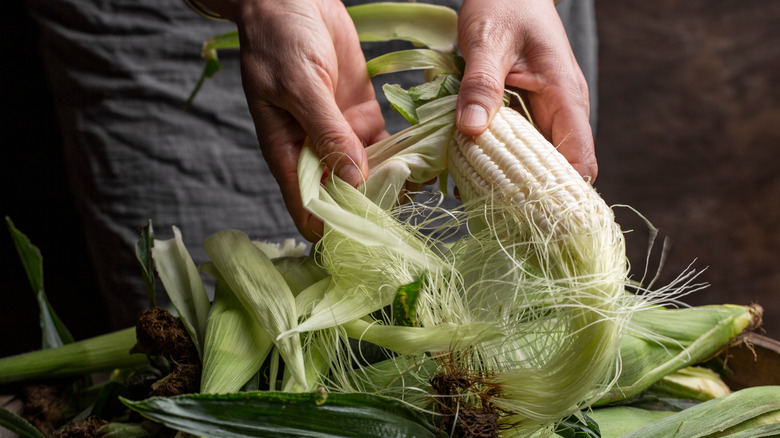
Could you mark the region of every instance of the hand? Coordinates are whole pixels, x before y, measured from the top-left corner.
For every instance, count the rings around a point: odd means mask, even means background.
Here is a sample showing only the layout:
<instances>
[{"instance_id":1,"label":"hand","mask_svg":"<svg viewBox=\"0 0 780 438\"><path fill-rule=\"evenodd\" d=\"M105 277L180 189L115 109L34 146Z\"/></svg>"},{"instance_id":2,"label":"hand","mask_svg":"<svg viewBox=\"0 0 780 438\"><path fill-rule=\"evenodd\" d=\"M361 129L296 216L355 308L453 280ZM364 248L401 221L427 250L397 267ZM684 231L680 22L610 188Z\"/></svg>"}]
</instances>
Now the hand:
<instances>
[{"instance_id":1,"label":"hand","mask_svg":"<svg viewBox=\"0 0 780 438\"><path fill-rule=\"evenodd\" d=\"M458 28L460 49L466 61L466 69L461 85L457 107L457 124L462 133L469 135L477 135L483 132L501 105L504 86L519 88L526 93L532 117L544 136L551 141L582 176L595 181L598 172L591 128L589 122L589 105L587 85L573 54L563 27L552 0L464 0L459 16Z\"/></svg>"},{"instance_id":2,"label":"hand","mask_svg":"<svg viewBox=\"0 0 780 438\"><path fill-rule=\"evenodd\" d=\"M287 207L298 229L307 240L316 241L322 234L322 223L302 207L298 185L297 164L303 142L308 136L329 169L354 186L361 184L369 173L364 145L373 143L385 136L384 121L369 78L355 28L340 0L261 0L237 1L230 5L216 1L203 4L236 22L240 36L242 80L263 155L280 187Z\"/></svg>"}]
</instances>

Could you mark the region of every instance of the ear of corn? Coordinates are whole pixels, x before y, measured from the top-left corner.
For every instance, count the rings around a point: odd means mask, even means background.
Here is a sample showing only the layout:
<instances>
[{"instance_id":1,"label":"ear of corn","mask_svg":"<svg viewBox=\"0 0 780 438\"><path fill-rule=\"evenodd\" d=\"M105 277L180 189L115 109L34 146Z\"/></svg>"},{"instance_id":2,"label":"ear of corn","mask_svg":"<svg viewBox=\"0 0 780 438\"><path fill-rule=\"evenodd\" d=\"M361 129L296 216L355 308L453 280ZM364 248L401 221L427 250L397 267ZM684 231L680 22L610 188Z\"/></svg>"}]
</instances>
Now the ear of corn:
<instances>
[{"instance_id":1,"label":"ear of corn","mask_svg":"<svg viewBox=\"0 0 780 438\"><path fill-rule=\"evenodd\" d=\"M725 383L717 373L707 368L697 367L690 366L676 371L665 376L649 388L648 392L653 395L660 397L665 397L689 400L694 400L705 401L725 395L729 394L731 390Z\"/></svg>"},{"instance_id":2,"label":"ear of corn","mask_svg":"<svg viewBox=\"0 0 780 438\"><path fill-rule=\"evenodd\" d=\"M434 100L415 111L420 123L367 149L372 172L364 190L382 209L363 203L352 188L333 177L316 197L371 223L381 216L391 225L404 210L390 208L387 193L395 193L402 180L421 181L448 169L464 198L463 212L451 216L456 222L464 219L484 225L437 255L420 246L433 244L407 224L393 238L385 231L387 245L377 252L370 243L376 236L365 239L342 228L343 217L321 215L313 201L311 211L325 221L326 233L317 249L324 264L337 280L342 277L364 285L387 285L386 295L379 286L357 291L351 296L380 297L387 306L398 287L413 281L424 271L428 280L420 292L417 317L421 330L449 323L472 329L488 323L504 335L498 339L484 339L467 349L451 343L447 360L434 355L441 374L464 372L474 380L474 391L489 392L491 405L511 414L500 418L501 424L512 424L518 434L535 432L595 401L616 378L618 342L627 316L635 305L624 293L627 269L622 235L608 206L552 146L522 116L507 108L501 110L484 136L469 139L456 132L453 124L455 96ZM395 247L410 244L418 254L430 254L442 262L417 264L396 257ZM357 320L358 311L339 321L351 336L366 335L368 324ZM318 313L333 315L342 304ZM393 335L371 340L381 344ZM298 328L312 329L305 320ZM383 192L374 187L397 187ZM405 352L421 352L410 346ZM371 260L373 267L366 267L365 260Z\"/></svg>"},{"instance_id":3,"label":"ear of corn","mask_svg":"<svg viewBox=\"0 0 780 438\"><path fill-rule=\"evenodd\" d=\"M239 300L261 326L272 338L294 379L305 389L306 382L301 344L297 337L289 337L282 339L275 339L279 334L297 326L297 311L295 307L295 300L288 286L271 261L262 251L254 245L244 233L233 230L225 230L209 237L203 244L211 260L221 276Z\"/></svg>"},{"instance_id":4,"label":"ear of corn","mask_svg":"<svg viewBox=\"0 0 780 438\"><path fill-rule=\"evenodd\" d=\"M201 384L201 392L222 394L236 392L258 371L273 346L272 339L237 299L224 281L218 279L215 290L215 296L209 316L206 333Z\"/></svg>"},{"instance_id":5,"label":"ear of corn","mask_svg":"<svg viewBox=\"0 0 780 438\"><path fill-rule=\"evenodd\" d=\"M642 310L632 315L631 328L621 341L621 351L622 371L616 385L597 403L601 405L631 397L638 394L668 374L698 362L717 352L754 323L757 316L756 310L750 307L731 305L719 305L675 310L658 308Z\"/></svg>"}]
</instances>

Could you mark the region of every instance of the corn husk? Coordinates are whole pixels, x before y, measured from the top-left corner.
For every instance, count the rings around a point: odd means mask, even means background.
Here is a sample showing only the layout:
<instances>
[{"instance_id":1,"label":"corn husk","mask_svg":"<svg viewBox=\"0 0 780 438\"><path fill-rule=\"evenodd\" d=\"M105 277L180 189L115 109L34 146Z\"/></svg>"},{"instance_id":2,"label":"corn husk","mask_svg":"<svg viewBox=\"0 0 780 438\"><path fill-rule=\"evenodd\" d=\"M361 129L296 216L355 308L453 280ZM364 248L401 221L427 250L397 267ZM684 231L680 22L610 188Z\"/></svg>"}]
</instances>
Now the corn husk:
<instances>
[{"instance_id":1,"label":"corn husk","mask_svg":"<svg viewBox=\"0 0 780 438\"><path fill-rule=\"evenodd\" d=\"M241 303L223 280L217 280L214 299L208 321L206 333L201 384L201 392L222 394L237 392L259 369L273 346L273 340Z\"/></svg>"},{"instance_id":2,"label":"corn husk","mask_svg":"<svg viewBox=\"0 0 780 438\"><path fill-rule=\"evenodd\" d=\"M616 385L595 404L603 405L635 396L666 376L680 369L697 363L721 350L755 322L756 310L750 307L733 305L713 305L683 309L669 309L653 308L635 313L631 321L632 330L625 335L621 341L621 357L622 369Z\"/></svg>"}]
</instances>

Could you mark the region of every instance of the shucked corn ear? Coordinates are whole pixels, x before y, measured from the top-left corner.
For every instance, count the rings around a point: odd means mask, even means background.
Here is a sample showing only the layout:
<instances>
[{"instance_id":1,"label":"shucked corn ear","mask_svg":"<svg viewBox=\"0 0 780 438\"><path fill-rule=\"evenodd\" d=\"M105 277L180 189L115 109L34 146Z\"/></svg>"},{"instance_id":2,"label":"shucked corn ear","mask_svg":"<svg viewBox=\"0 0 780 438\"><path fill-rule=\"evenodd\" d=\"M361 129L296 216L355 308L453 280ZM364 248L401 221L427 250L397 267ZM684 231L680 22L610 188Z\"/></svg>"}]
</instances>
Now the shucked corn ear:
<instances>
[{"instance_id":1,"label":"shucked corn ear","mask_svg":"<svg viewBox=\"0 0 780 438\"><path fill-rule=\"evenodd\" d=\"M518 422L517 433L524 433L593 402L615 379L620 336L627 312L624 291L627 272L623 236L611 210L593 188L543 136L520 114L508 107L500 108L485 133L473 138L454 130L448 146L448 170L459 190L472 225L472 233L489 251L458 248L460 260L476 267L484 259L484 266L467 286L467 294L491 299L496 280L507 274L495 268L499 262L493 254L510 254L508 262L517 264L520 287L507 290L523 298L500 296L500 303L512 303L508 312L519 311L526 315L505 320L508 325L526 322L523 330L546 334L517 333L509 339L524 353L539 356L541 360L514 357L512 361L497 364L494 379L502 391L491 403L516 414L507 423ZM538 381L539 390L529 390L529 382ZM547 316L533 315L533 309L551 313ZM470 268L458 268L464 275Z\"/></svg>"},{"instance_id":2,"label":"shucked corn ear","mask_svg":"<svg viewBox=\"0 0 780 438\"><path fill-rule=\"evenodd\" d=\"M445 351L432 351L420 360L438 362L433 376L410 378L410 400L419 392L414 388L427 385L442 406L449 403L452 414L469 409L500 410L495 426L509 435L527 435L542 429L594 402L614 381L618 365L618 343L631 304L624 292L627 270L623 237L609 207L544 137L518 113L503 107L484 134L474 139L460 134L454 126L454 95L416 109L420 123L367 149L372 174L365 185L366 196L385 208L403 179L420 182L449 169L465 203L461 212L443 211L443 217L454 217L456 223L469 222L469 234L439 252L438 238L418 236L415 224L403 222L409 234L398 240L404 243L417 239L424 243L420 254L440 259L441 263L415 264L405 250L389 251L370 242L381 241L379 234L358 238L340 230L344 223L371 222L372 216L355 210L356 201L344 195L357 191L333 178L321 189L318 179L308 184L302 179L303 200L317 199L306 206L324 221L326 233L317 248L328 271L340 274L345 259L349 259L349 279L362 285L382 284L396 289L425 275L417 303L416 324L424 330L448 323L477 327L483 323L492 324L502 337L468 345L455 342ZM353 214L350 218L331 216L317 204L329 203ZM370 382L336 390L383 390ZM471 387L442 388L461 378L471 382ZM375 335L370 341L393 350L392 344ZM301 165L299 173L322 174ZM326 316L339 311L334 305L321 313ZM388 214L402 214L404 207L388 210ZM312 153L304 151L301 160L312 160ZM366 266L369 260L381 270ZM411 209L426 207L411 203ZM361 301L377 298L375 293Z\"/></svg>"}]
</instances>

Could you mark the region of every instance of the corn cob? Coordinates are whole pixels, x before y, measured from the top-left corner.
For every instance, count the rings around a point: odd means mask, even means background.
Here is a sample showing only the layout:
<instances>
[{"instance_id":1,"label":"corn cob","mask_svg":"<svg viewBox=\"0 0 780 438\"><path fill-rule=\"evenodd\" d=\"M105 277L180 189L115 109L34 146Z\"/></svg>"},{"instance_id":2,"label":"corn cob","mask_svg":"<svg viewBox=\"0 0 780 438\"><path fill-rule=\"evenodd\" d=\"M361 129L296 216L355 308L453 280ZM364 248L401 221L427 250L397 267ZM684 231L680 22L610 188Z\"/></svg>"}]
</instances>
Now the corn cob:
<instances>
[{"instance_id":1,"label":"corn cob","mask_svg":"<svg viewBox=\"0 0 780 438\"><path fill-rule=\"evenodd\" d=\"M484 133L472 139L456 130L449 146L448 169L464 201L492 196L496 204L511 205L514 210L523 209L527 211L523 216L530 220L528 225L538 227L543 234L560 236L564 234L575 235L584 228L605 227L619 236L611 210L595 191L551 144L519 113L508 107L502 107ZM498 226L499 220L493 220L491 226ZM510 218L503 214L502 222Z\"/></svg>"}]
</instances>

